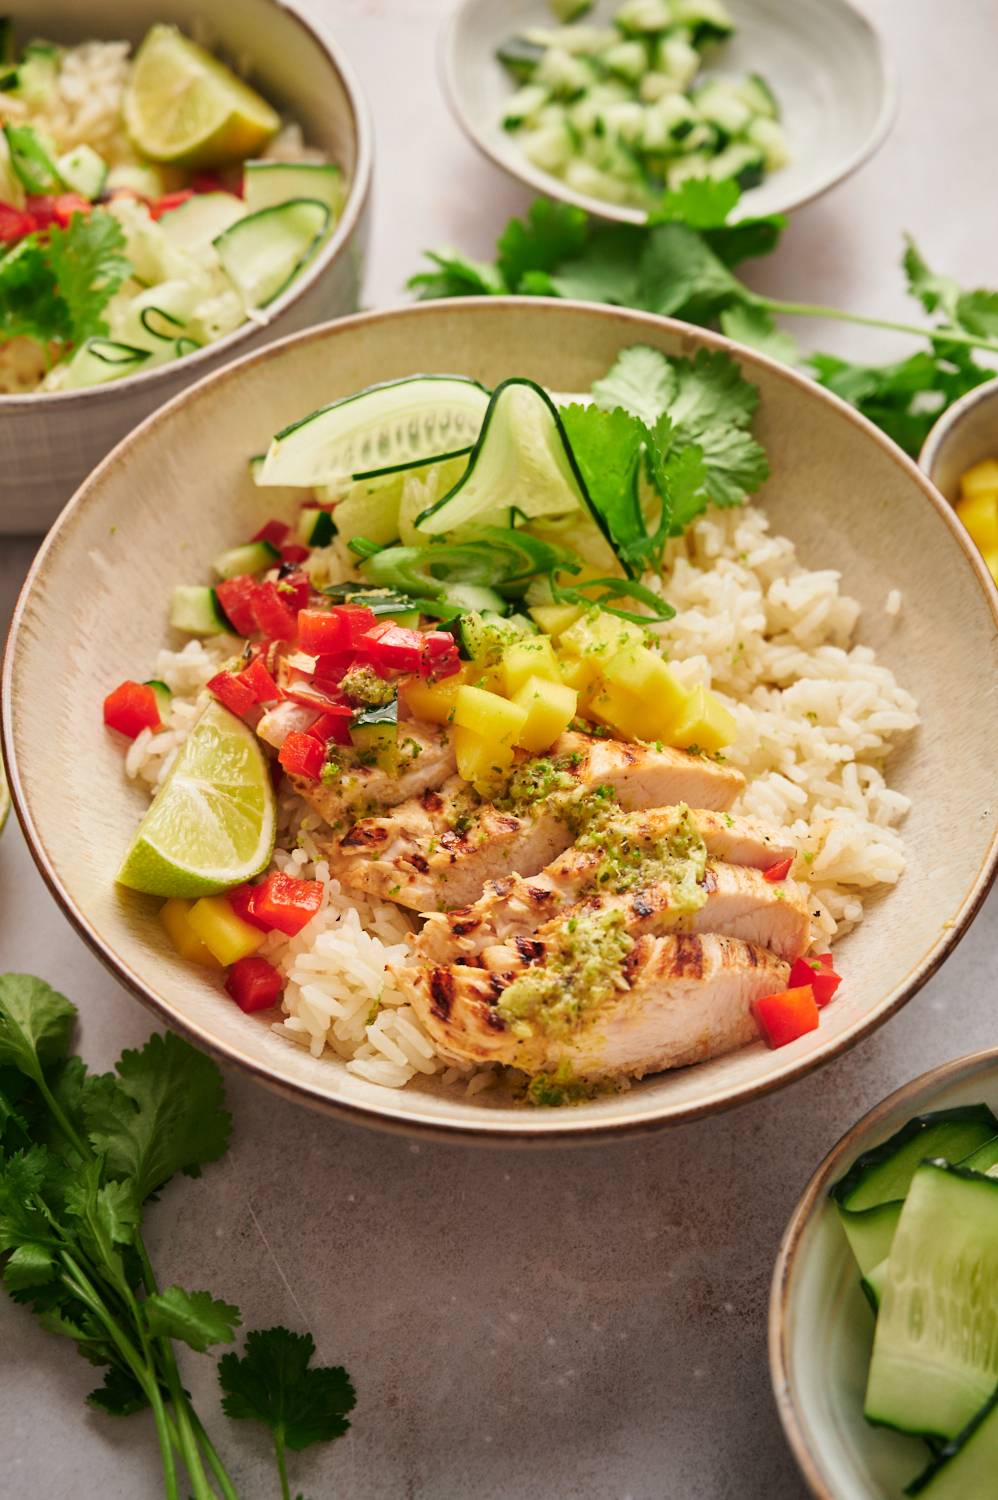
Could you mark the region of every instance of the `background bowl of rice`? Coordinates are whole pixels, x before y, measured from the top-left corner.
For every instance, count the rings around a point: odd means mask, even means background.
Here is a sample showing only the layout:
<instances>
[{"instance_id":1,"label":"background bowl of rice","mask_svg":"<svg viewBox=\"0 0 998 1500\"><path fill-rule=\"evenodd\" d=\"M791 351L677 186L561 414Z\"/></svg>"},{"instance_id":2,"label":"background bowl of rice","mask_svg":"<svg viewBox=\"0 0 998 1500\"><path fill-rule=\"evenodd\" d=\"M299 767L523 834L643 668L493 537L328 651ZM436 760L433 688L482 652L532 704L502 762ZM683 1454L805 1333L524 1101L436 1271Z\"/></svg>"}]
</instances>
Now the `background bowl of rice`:
<instances>
[{"instance_id":1,"label":"background bowl of rice","mask_svg":"<svg viewBox=\"0 0 998 1500\"><path fill-rule=\"evenodd\" d=\"M16 610L4 664L0 717L14 800L36 861L68 916L116 974L169 1025L273 1087L311 1105L373 1125L495 1142L579 1141L650 1128L716 1111L788 1083L852 1045L904 1004L945 958L975 915L996 870L993 746L998 740L998 595L952 511L911 461L854 411L798 374L704 331L638 313L537 299L471 299L355 316L287 339L209 376L132 432L81 487L42 546ZM714 685L737 712L740 738L729 754L751 777L743 806L787 827L814 854L811 875L823 932L833 930L844 984L817 1031L774 1053L759 1043L705 1065L651 1077L617 1094L559 1110L529 1107L488 1073L457 1077L437 1060L384 974L406 932L396 908L352 903L322 868L299 808L284 806L285 862L326 882L325 907L299 937L268 954L289 975L285 1014L242 1015L210 974L184 963L168 948L155 902L115 887L114 874L172 744L135 744L127 762L101 723L100 700L125 677L167 676L178 695L169 733L179 740L213 664L212 648L170 637L165 616L172 586L207 578L209 560L282 506L282 493L253 487L245 463L283 425L325 401L415 371L461 371L490 384L517 372L559 391L586 390L624 347L642 341L673 355L728 348L761 393L755 431L768 449L773 474L752 508L708 515L671 554L664 591L679 610L666 643L677 674Z\"/></svg>"},{"instance_id":2,"label":"background bowl of rice","mask_svg":"<svg viewBox=\"0 0 998 1500\"><path fill-rule=\"evenodd\" d=\"M136 45L155 22L171 22L211 44L225 59L237 65L281 114L301 125L305 140L341 166L350 189L338 225L314 262L260 315L192 355L102 386L63 392L0 395L4 463L0 475L0 534L43 532L94 465L136 424L197 379L241 353L356 308L367 232L373 137L367 109L353 71L334 43L281 0L129 0L94 0L83 7L71 0L15 0L6 8L20 43L38 36L67 46L85 42L126 40ZM97 78L76 113L82 135L84 120L92 119L97 136L107 129L112 80Z\"/></svg>"}]
</instances>

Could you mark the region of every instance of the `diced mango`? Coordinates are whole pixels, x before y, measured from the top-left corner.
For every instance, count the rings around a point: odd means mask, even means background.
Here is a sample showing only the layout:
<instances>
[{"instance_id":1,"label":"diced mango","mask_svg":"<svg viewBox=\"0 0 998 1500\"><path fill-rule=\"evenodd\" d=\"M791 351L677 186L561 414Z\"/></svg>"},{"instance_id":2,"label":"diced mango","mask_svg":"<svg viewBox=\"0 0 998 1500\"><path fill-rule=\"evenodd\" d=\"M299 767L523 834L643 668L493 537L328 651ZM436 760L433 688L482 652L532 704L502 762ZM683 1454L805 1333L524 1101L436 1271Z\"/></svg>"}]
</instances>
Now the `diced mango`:
<instances>
[{"instance_id":1,"label":"diced mango","mask_svg":"<svg viewBox=\"0 0 998 1500\"><path fill-rule=\"evenodd\" d=\"M688 711L671 737L671 743L683 749L695 746L707 751L717 751L732 743L737 735L737 721L715 695L700 685L690 691Z\"/></svg>"},{"instance_id":2,"label":"diced mango","mask_svg":"<svg viewBox=\"0 0 998 1500\"><path fill-rule=\"evenodd\" d=\"M266 934L258 928L244 921L235 911L225 896L211 896L202 898L193 904L187 918L189 925L219 962L227 966L253 953L263 944Z\"/></svg>"},{"instance_id":3,"label":"diced mango","mask_svg":"<svg viewBox=\"0 0 998 1500\"><path fill-rule=\"evenodd\" d=\"M405 678L400 685L399 696L411 717L428 723L445 724L452 721L457 691L467 680L467 668L463 667L459 672L433 683L414 677Z\"/></svg>"},{"instance_id":4,"label":"diced mango","mask_svg":"<svg viewBox=\"0 0 998 1500\"><path fill-rule=\"evenodd\" d=\"M456 725L453 732L453 740L458 770L461 776L486 796L494 783L513 764L514 752L512 744L500 745L464 725Z\"/></svg>"},{"instance_id":5,"label":"diced mango","mask_svg":"<svg viewBox=\"0 0 998 1500\"><path fill-rule=\"evenodd\" d=\"M174 898L165 902L159 913L160 920L178 954L186 960L198 963L211 968L223 967L190 924L188 917L194 903L190 900Z\"/></svg>"},{"instance_id":6,"label":"diced mango","mask_svg":"<svg viewBox=\"0 0 998 1500\"><path fill-rule=\"evenodd\" d=\"M644 634L639 626L602 611L593 609L589 611L559 637L559 649L567 653L580 656L590 654L605 657L629 642L643 644Z\"/></svg>"},{"instance_id":7,"label":"diced mango","mask_svg":"<svg viewBox=\"0 0 998 1500\"><path fill-rule=\"evenodd\" d=\"M561 679L566 685L576 690L580 695L584 695L600 678L600 668L598 660L591 656L580 657L570 656L560 658L559 664Z\"/></svg>"},{"instance_id":8,"label":"diced mango","mask_svg":"<svg viewBox=\"0 0 998 1500\"><path fill-rule=\"evenodd\" d=\"M606 683L629 692L640 701L650 737L667 739L673 727L686 712L689 694L658 654L646 647L628 644L602 664L601 671Z\"/></svg>"},{"instance_id":9,"label":"diced mango","mask_svg":"<svg viewBox=\"0 0 998 1500\"><path fill-rule=\"evenodd\" d=\"M998 549L998 491L982 490L958 500L954 509L973 540L983 553Z\"/></svg>"},{"instance_id":10,"label":"diced mango","mask_svg":"<svg viewBox=\"0 0 998 1500\"><path fill-rule=\"evenodd\" d=\"M987 458L966 470L961 477L961 493L963 498L970 498L983 492L998 493L998 459Z\"/></svg>"},{"instance_id":11,"label":"diced mango","mask_svg":"<svg viewBox=\"0 0 998 1500\"><path fill-rule=\"evenodd\" d=\"M608 727L628 737L636 739L655 738L654 734L649 732L647 718L642 706L634 696L625 690L602 682L589 699L586 712Z\"/></svg>"},{"instance_id":12,"label":"diced mango","mask_svg":"<svg viewBox=\"0 0 998 1500\"><path fill-rule=\"evenodd\" d=\"M520 688L532 677L539 677L554 683L560 683L561 679L557 660L550 640L546 635L528 637L509 646L504 650L501 662L502 689L508 697L515 698Z\"/></svg>"},{"instance_id":13,"label":"diced mango","mask_svg":"<svg viewBox=\"0 0 998 1500\"><path fill-rule=\"evenodd\" d=\"M495 747L513 746L527 719L527 710L495 693L477 687L461 685L456 696L454 718L455 725L473 731Z\"/></svg>"},{"instance_id":14,"label":"diced mango","mask_svg":"<svg viewBox=\"0 0 998 1500\"><path fill-rule=\"evenodd\" d=\"M586 613L586 606L571 604L551 604L531 607L528 612L538 625L548 636L558 637Z\"/></svg>"},{"instance_id":15,"label":"diced mango","mask_svg":"<svg viewBox=\"0 0 998 1500\"><path fill-rule=\"evenodd\" d=\"M578 696L575 690L561 683L533 675L518 689L514 701L527 711L526 721L518 736L518 746L533 752L547 749L567 728L576 713Z\"/></svg>"}]
</instances>

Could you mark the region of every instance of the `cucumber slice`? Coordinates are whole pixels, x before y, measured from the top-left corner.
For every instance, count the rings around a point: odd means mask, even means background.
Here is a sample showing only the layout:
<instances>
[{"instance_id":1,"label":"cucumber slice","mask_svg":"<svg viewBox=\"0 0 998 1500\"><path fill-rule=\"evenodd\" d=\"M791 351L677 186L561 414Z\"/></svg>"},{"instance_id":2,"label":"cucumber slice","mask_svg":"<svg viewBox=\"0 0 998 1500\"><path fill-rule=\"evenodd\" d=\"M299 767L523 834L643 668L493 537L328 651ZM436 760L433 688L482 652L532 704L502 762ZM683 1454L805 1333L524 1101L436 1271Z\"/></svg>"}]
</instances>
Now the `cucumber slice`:
<instances>
[{"instance_id":1,"label":"cucumber slice","mask_svg":"<svg viewBox=\"0 0 998 1500\"><path fill-rule=\"evenodd\" d=\"M514 36L499 46L496 55L499 61L517 82L523 84L528 82L543 57L545 49L537 43L521 36Z\"/></svg>"},{"instance_id":2,"label":"cucumber slice","mask_svg":"<svg viewBox=\"0 0 998 1500\"><path fill-rule=\"evenodd\" d=\"M486 586L466 583L447 583L444 598L446 602L455 604L468 611L481 614L501 617L509 613L509 604L497 591Z\"/></svg>"},{"instance_id":3,"label":"cucumber slice","mask_svg":"<svg viewBox=\"0 0 998 1500\"><path fill-rule=\"evenodd\" d=\"M335 505L333 514L337 531L348 541L359 535L382 546L397 539L399 534L399 512L404 475L389 474L385 477L356 482L345 497Z\"/></svg>"},{"instance_id":4,"label":"cucumber slice","mask_svg":"<svg viewBox=\"0 0 998 1500\"><path fill-rule=\"evenodd\" d=\"M868 1420L906 1432L953 1439L992 1395L998 1375L998 1180L936 1161L922 1163L914 1173L891 1250L869 1372L865 1408Z\"/></svg>"},{"instance_id":5,"label":"cucumber slice","mask_svg":"<svg viewBox=\"0 0 998 1500\"><path fill-rule=\"evenodd\" d=\"M358 751L362 764L374 764L383 770L391 772L398 768L398 706L397 699L386 705L360 711L351 722L349 732L353 748Z\"/></svg>"},{"instance_id":6,"label":"cucumber slice","mask_svg":"<svg viewBox=\"0 0 998 1500\"><path fill-rule=\"evenodd\" d=\"M513 505L529 518L562 515L580 508L593 511L585 485L574 459L559 416L547 393L533 381L515 377L502 382L494 391L465 471L454 487L417 517L416 526L427 534L438 535Z\"/></svg>"},{"instance_id":7,"label":"cucumber slice","mask_svg":"<svg viewBox=\"0 0 998 1500\"><path fill-rule=\"evenodd\" d=\"M903 1205L901 1201L893 1201L860 1211L852 1211L837 1204L838 1214L861 1273L865 1275L888 1257Z\"/></svg>"},{"instance_id":8,"label":"cucumber slice","mask_svg":"<svg viewBox=\"0 0 998 1500\"><path fill-rule=\"evenodd\" d=\"M108 166L104 159L89 145L84 143L58 157L55 169L68 190L74 191L91 201L97 200L103 190L108 174Z\"/></svg>"},{"instance_id":9,"label":"cucumber slice","mask_svg":"<svg viewBox=\"0 0 998 1500\"><path fill-rule=\"evenodd\" d=\"M329 207L318 200L297 199L243 216L214 239L213 243L224 268L250 307L264 307L277 298L309 259L327 232L331 219Z\"/></svg>"},{"instance_id":10,"label":"cucumber slice","mask_svg":"<svg viewBox=\"0 0 998 1500\"><path fill-rule=\"evenodd\" d=\"M151 164L122 163L111 167L108 173L105 186L109 192L118 189L128 189L145 198L158 198L166 192L166 179L162 170Z\"/></svg>"},{"instance_id":11,"label":"cucumber slice","mask_svg":"<svg viewBox=\"0 0 998 1500\"><path fill-rule=\"evenodd\" d=\"M241 199L230 193L218 191L197 194L162 215L158 221L171 246L200 259L220 235L246 216L247 211Z\"/></svg>"},{"instance_id":12,"label":"cucumber slice","mask_svg":"<svg viewBox=\"0 0 998 1500\"><path fill-rule=\"evenodd\" d=\"M332 223L341 215L345 194L343 175L340 168L333 163L287 162L249 160L243 164L244 201L247 212L252 213L297 199L315 200L324 203L330 211Z\"/></svg>"},{"instance_id":13,"label":"cucumber slice","mask_svg":"<svg viewBox=\"0 0 998 1500\"><path fill-rule=\"evenodd\" d=\"M150 350L100 337L95 337L88 340L80 347L67 366L63 388L74 389L101 384L133 373L151 359Z\"/></svg>"},{"instance_id":14,"label":"cucumber slice","mask_svg":"<svg viewBox=\"0 0 998 1500\"><path fill-rule=\"evenodd\" d=\"M149 686L153 691L161 719L165 720L170 710L173 694L171 689L161 680L151 679L146 681L144 685Z\"/></svg>"},{"instance_id":15,"label":"cucumber slice","mask_svg":"<svg viewBox=\"0 0 998 1500\"><path fill-rule=\"evenodd\" d=\"M319 507L303 507L300 512L296 530L297 537L304 546L323 547L329 544L336 533L336 527L329 511Z\"/></svg>"},{"instance_id":16,"label":"cucumber slice","mask_svg":"<svg viewBox=\"0 0 998 1500\"><path fill-rule=\"evenodd\" d=\"M2 128L8 147L10 166L28 194L37 195L59 194L63 185L54 160L43 137L33 126L27 125L18 126L7 123Z\"/></svg>"},{"instance_id":17,"label":"cucumber slice","mask_svg":"<svg viewBox=\"0 0 998 1500\"><path fill-rule=\"evenodd\" d=\"M360 479L440 461L471 450L489 405L489 393L478 382L456 375L418 375L373 386L321 408L280 431L271 442L260 479L263 484L319 485L342 479L346 474Z\"/></svg>"},{"instance_id":18,"label":"cucumber slice","mask_svg":"<svg viewBox=\"0 0 998 1500\"><path fill-rule=\"evenodd\" d=\"M905 1488L908 1496L926 1495L931 1500L992 1500L996 1492L995 1476L998 1471L998 1387L962 1431L935 1456L925 1470Z\"/></svg>"},{"instance_id":19,"label":"cucumber slice","mask_svg":"<svg viewBox=\"0 0 998 1500\"><path fill-rule=\"evenodd\" d=\"M232 628L222 612L213 589L205 586L181 586L174 587L169 610L169 623L174 628L195 636L209 636L224 632L232 632Z\"/></svg>"},{"instance_id":20,"label":"cucumber slice","mask_svg":"<svg viewBox=\"0 0 998 1500\"><path fill-rule=\"evenodd\" d=\"M524 633L515 622L504 618L499 613L490 612L468 612L458 620L453 628L463 656L483 668L494 665L499 659L504 649L518 640ZM453 592L449 588L448 597Z\"/></svg>"},{"instance_id":21,"label":"cucumber slice","mask_svg":"<svg viewBox=\"0 0 998 1500\"><path fill-rule=\"evenodd\" d=\"M889 1267L889 1259L885 1258L876 1265L870 1268L861 1280L861 1287L875 1314L878 1315L883 1298L883 1294Z\"/></svg>"},{"instance_id":22,"label":"cucumber slice","mask_svg":"<svg viewBox=\"0 0 998 1500\"><path fill-rule=\"evenodd\" d=\"M212 565L217 576L222 579L228 579L239 576L262 573L279 561L280 551L266 540L260 540L226 550L215 559Z\"/></svg>"},{"instance_id":23,"label":"cucumber slice","mask_svg":"<svg viewBox=\"0 0 998 1500\"><path fill-rule=\"evenodd\" d=\"M25 46L18 70L18 94L28 103L35 106L44 104L51 92L56 81L60 67L59 50L54 44L40 41L32 41Z\"/></svg>"},{"instance_id":24,"label":"cucumber slice","mask_svg":"<svg viewBox=\"0 0 998 1500\"><path fill-rule=\"evenodd\" d=\"M992 1176L998 1175L998 1135L991 1140L987 1142L958 1163L962 1168L979 1172Z\"/></svg>"},{"instance_id":25,"label":"cucumber slice","mask_svg":"<svg viewBox=\"0 0 998 1500\"><path fill-rule=\"evenodd\" d=\"M940 1111L913 1118L885 1142L860 1156L842 1179L832 1187L830 1195L839 1206L855 1212L905 1198L916 1168L927 1158L941 1158L954 1164L998 1135L998 1120L987 1106L979 1104Z\"/></svg>"}]
</instances>

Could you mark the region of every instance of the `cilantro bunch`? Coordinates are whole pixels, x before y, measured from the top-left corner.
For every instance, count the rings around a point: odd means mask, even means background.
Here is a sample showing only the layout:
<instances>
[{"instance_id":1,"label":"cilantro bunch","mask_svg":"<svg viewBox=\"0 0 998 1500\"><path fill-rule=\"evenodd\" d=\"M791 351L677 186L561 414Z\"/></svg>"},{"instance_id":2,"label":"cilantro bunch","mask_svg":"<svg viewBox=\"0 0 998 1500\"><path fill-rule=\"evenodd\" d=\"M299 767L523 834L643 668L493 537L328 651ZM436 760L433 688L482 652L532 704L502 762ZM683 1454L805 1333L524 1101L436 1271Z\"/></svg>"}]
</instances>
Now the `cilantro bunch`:
<instances>
[{"instance_id":1,"label":"cilantro bunch","mask_svg":"<svg viewBox=\"0 0 998 1500\"><path fill-rule=\"evenodd\" d=\"M125 238L121 225L111 214L95 208L89 215L74 212L67 227L53 226L26 235L0 255L0 343L22 335L34 340L61 358L90 338L109 332L103 315L110 300L130 271L130 264L124 254Z\"/></svg>"},{"instance_id":2,"label":"cilantro bunch","mask_svg":"<svg viewBox=\"0 0 998 1500\"><path fill-rule=\"evenodd\" d=\"M691 179L665 197L643 227L595 221L573 206L538 198L523 219L512 219L500 235L495 263L475 262L450 249L426 253L432 267L413 276L407 284L422 298L512 294L563 297L630 307L722 330L727 336L791 365L801 358L794 339L776 320L785 315L827 319L904 333L922 339L929 347L897 363L868 366L817 353L805 361L820 382L858 408L911 454L916 454L935 419L948 404L995 373L973 359L973 350L998 354L998 290L964 291L950 278L933 273L909 238L902 263L910 293L936 321L919 325L869 317L819 305L784 302L754 292L733 273L736 265L774 250L786 221L778 214L729 222L740 195L736 182Z\"/></svg>"},{"instance_id":3,"label":"cilantro bunch","mask_svg":"<svg viewBox=\"0 0 998 1500\"><path fill-rule=\"evenodd\" d=\"M198 1500L238 1500L236 1489L183 1387L175 1343L199 1352L235 1341L239 1309L203 1290L158 1286L141 1232L144 1209L177 1173L195 1176L227 1150L231 1126L216 1065L173 1035L154 1035L140 1051L125 1051L112 1074L93 1075L69 1049L76 1008L41 980L23 975L0 975L0 1260L4 1285L13 1300L30 1308L49 1332L70 1341L89 1362L103 1369L103 1381L87 1398L91 1406L117 1417L150 1410L159 1443L166 1500L192 1495ZM218 1367L224 1409L231 1418L256 1420L271 1431L283 1500L291 1500L285 1453L343 1435L356 1397L344 1369L311 1367L312 1337L273 1327L247 1335L244 1354L226 1353Z\"/></svg>"}]
</instances>

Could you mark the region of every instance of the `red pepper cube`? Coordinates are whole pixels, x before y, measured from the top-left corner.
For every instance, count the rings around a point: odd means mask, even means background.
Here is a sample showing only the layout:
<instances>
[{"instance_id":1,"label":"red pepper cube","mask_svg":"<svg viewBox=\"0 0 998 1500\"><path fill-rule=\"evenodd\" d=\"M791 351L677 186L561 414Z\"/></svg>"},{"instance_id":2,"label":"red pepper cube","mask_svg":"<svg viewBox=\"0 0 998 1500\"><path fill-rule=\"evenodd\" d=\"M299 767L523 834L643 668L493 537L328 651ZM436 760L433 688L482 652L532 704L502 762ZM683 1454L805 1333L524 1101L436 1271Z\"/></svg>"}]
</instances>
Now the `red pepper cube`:
<instances>
[{"instance_id":1,"label":"red pepper cube","mask_svg":"<svg viewBox=\"0 0 998 1500\"><path fill-rule=\"evenodd\" d=\"M254 690L241 677L224 670L211 678L207 684L208 689L215 697L220 702L235 715L242 717L256 702Z\"/></svg>"},{"instance_id":2,"label":"red pepper cube","mask_svg":"<svg viewBox=\"0 0 998 1500\"><path fill-rule=\"evenodd\" d=\"M30 211L18 209L7 203L0 203L0 244L11 244L15 243L40 227L39 219Z\"/></svg>"},{"instance_id":3,"label":"red pepper cube","mask_svg":"<svg viewBox=\"0 0 998 1500\"><path fill-rule=\"evenodd\" d=\"M262 703L277 702L281 697L281 691L260 657L255 657L245 669L238 674L239 681L245 684L253 693L255 702Z\"/></svg>"},{"instance_id":4,"label":"red pepper cube","mask_svg":"<svg viewBox=\"0 0 998 1500\"><path fill-rule=\"evenodd\" d=\"M226 893L228 901L237 915L244 921L265 931L270 931L268 925L259 918L255 910L255 897L259 887L251 884L245 884L234 888Z\"/></svg>"},{"instance_id":5,"label":"red pepper cube","mask_svg":"<svg viewBox=\"0 0 998 1500\"><path fill-rule=\"evenodd\" d=\"M255 541L266 541L276 548L280 548L284 542L290 530L290 525L277 519L269 519L250 540Z\"/></svg>"},{"instance_id":6,"label":"red pepper cube","mask_svg":"<svg viewBox=\"0 0 998 1500\"><path fill-rule=\"evenodd\" d=\"M255 592L259 586L256 579L248 575L240 575L220 582L215 587L216 597L221 608L235 632L245 637L255 634L259 628L254 609Z\"/></svg>"},{"instance_id":7,"label":"red pepper cube","mask_svg":"<svg viewBox=\"0 0 998 1500\"><path fill-rule=\"evenodd\" d=\"M293 730L286 737L278 755L279 763L286 772L313 780L319 780L325 761L325 749L323 744L312 735Z\"/></svg>"},{"instance_id":8,"label":"red pepper cube","mask_svg":"<svg viewBox=\"0 0 998 1500\"><path fill-rule=\"evenodd\" d=\"M422 637L424 654L420 666L420 673L423 677L444 678L460 670L460 657L455 637L448 631L428 631Z\"/></svg>"},{"instance_id":9,"label":"red pepper cube","mask_svg":"<svg viewBox=\"0 0 998 1500\"><path fill-rule=\"evenodd\" d=\"M305 561L310 556L311 550L308 546L295 542L280 545L280 553L282 561L289 564L297 564Z\"/></svg>"},{"instance_id":10,"label":"red pepper cube","mask_svg":"<svg viewBox=\"0 0 998 1500\"><path fill-rule=\"evenodd\" d=\"M126 680L104 698L103 717L105 725L134 740L142 730L159 728L162 723L154 690L147 684Z\"/></svg>"},{"instance_id":11,"label":"red pepper cube","mask_svg":"<svg viewBox=\"0 0 998 1500\"><path fill-rule=\"evenodd\" d=\"M256 585L254 592L252 606L255 622L261 633L269 639L294 640L297 633L297 614L291 606L287 595L282 594L275 582L263 582Z\"/></svg>"},{"instance_id":12,"label":"red pepper cube","mask_svg":"<svg viewBox=\"0 0 998 1500\"><path fill-rule=\"evenodd\" d=\"M90 201L78 193L68 192L56 196L53 201L53 215L56 223L61 227L67 227L76 214L90 215L92 206Z\"/></svg>"},{"instance_id":13,"label":"red pepper cube","mask_svg":"<svg viewBox=\"0 0 998 1500\"><path fill-rule=\"evenodd\" d=\"M335 655L355 652L366 633L376 622L376 615L366 607L343 605L326 610L304 609L299 612L299 643L303 651L316 656Z\"/></svg>"},{"instance_id":14,"label":"red pepper cube","mask_svg":"<svg viewBox=\"0 0 998 1500\"><path fill-rule=\"evenodd\" d=\"M239 959L233 964L225 981L225 988L242 1011L250 1013L269 1008L276 1004L283 992L284 978L272 965L262 958L250 956Z\"/></svg>"},{"instance_id":15,"label":"red pepper cube","mask_svg":"<svg viewBox=\"0 0 998 1500\"><path fill-rule=\"evenodd\" d=\"M353 716L353 709L343 714L328 712L320 713L319 718L305 731L325 745L331 740L340 745L351 745L349 728Z\"/></svg>"},{"instance_id":16,"label":"red pepper cube","mask_svg":"<svg viewBox=\"0 0 998 1500\"><path fill-rule=\"evenodd\" d=\"M279 595L291 612L296 616L300 610L307 607L312 594L311 582L307 573L300 569L293 569L284 574L282 568L282 574L276 586Z\"/></svg>"},{"instance_id":17,"label":"red pepper cube","mask_svg":"<svg viewBox=\"0 0 998 1500\"><path fill-rule=\"evenodd\" d=\"M763 873L763 878L769 883L778 883L786 879L789 874L793 864L793 857L789 857L766 869Z\"/></svg>"},{"instance_id":18,"label":"red pepper cube","mask_svg":"<svg viewBox=\"0 0 998 1500\"><path fill-rule=\"evenodd\" d=\"M771 1049L780 1047L819 1027L819 1012L811 986L807 984L759 998L752 1002L751 1008L763 1039Z\"/></svg>"},{"instance_id":19,"label":"red pepper cube","mask_svg":"<svg viewBox=\"0 0 998 1500\"><path fill-rule=\"evenodd\" d=\"M164 194L148 203L148 209L151 217L158 221L163 215L180 206L194 196L193 189L187 188Z\"/></svg>"},{"instance_id":20,"label":"red pepper cube","mask_svg":"<svg viewBox=\"0 0 998 1500\"><path fill-rule=\"evenodd\" d=\"M322 903L323 888L321 882L301 880L281 872L272 872L256 890L254 901L254 910L258 920L290 937L298 934L318 911Z\"/></svg>"},{"instance_id":21,"label":"red pepper cube","mask_svg":"<svg viewBox=\"0 0 998 1500\"><path fill-rule=\"evenodd\" d=\"M423 635L419 632L385 620L376 624L361 635L356 644L359 652L365 656L377 667L395 671L419 673L424 658Z\"/></svg>"},{"instance_id":22,"label":"red pepper cube","mask_svg":"<svg viewBox=\"0 0 998 1500\"><path fill-rule=\"evenodd\" d=\"M810 986L813 992L815 1001L820 1009L830 1002L841 982L841 976L836 973L831 965L831 954L798 958L792 966L788 981L790 987Z\"/></svg>"}]
</instances>

